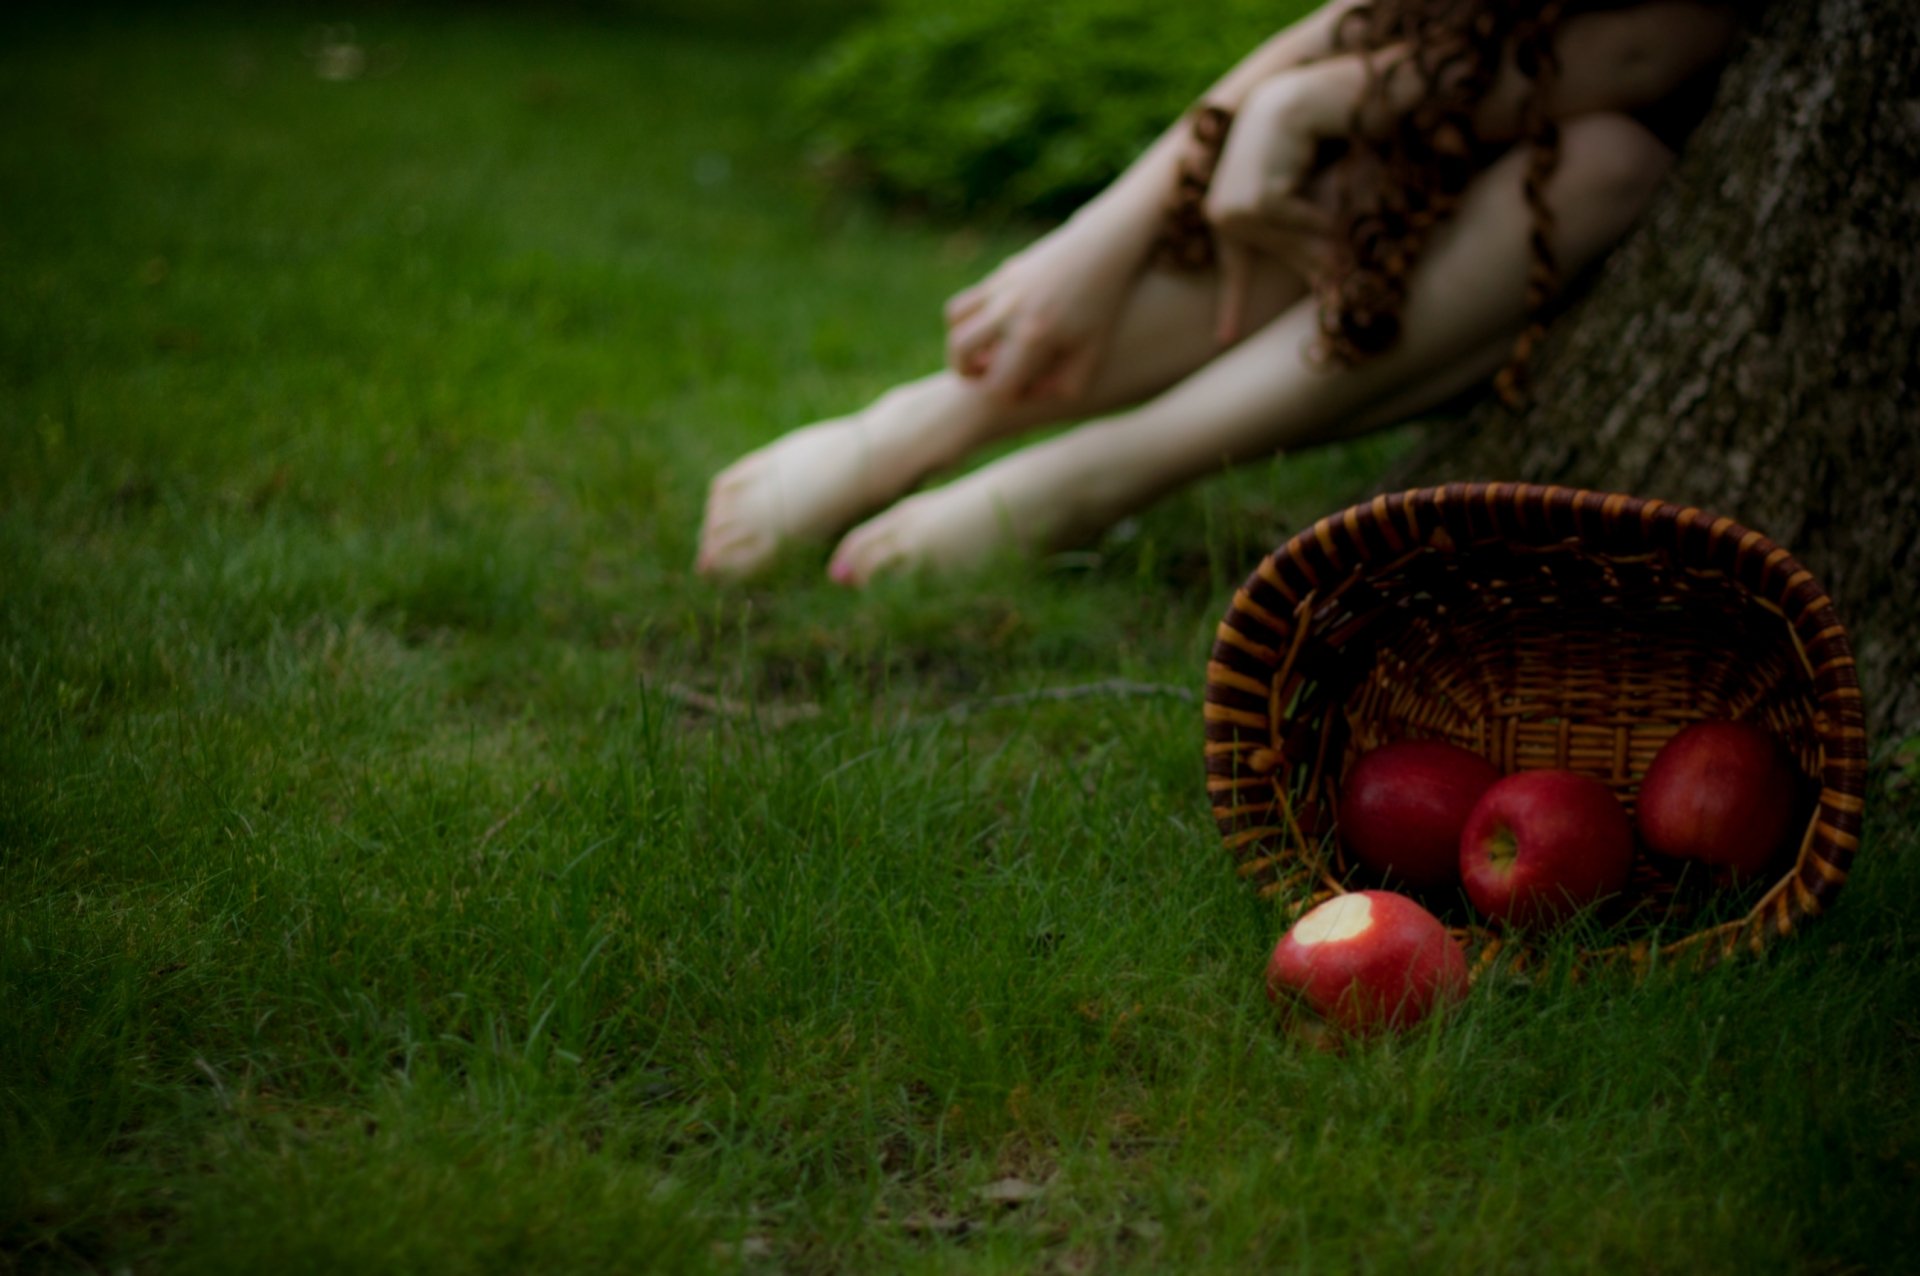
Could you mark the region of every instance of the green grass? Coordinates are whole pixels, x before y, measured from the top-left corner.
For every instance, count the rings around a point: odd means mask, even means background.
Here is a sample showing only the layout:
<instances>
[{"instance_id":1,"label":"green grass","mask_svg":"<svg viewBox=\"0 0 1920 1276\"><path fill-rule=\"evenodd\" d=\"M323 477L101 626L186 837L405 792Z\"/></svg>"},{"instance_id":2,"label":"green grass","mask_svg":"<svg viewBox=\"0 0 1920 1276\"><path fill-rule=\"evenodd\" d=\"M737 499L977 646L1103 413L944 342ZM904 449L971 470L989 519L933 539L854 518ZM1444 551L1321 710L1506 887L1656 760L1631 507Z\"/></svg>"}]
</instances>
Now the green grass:
<instances>
[{"instance_id":1,"label":"green grass","mask_svg":"<svg viewBox=\"0 0 1920 1276\"><path fill-rule=\"evenodd\" d=\"M1019 238L900 223L819 190L785 119L785 84L806 52L575 16L362 14L379 75L329 83L311 69L312 18L271 12L42 18L0 31L0 433L0 1270L804 1270L1846 1271L1902 1267L1920 1240L1920 965L1912 810L1880 796L1865 855L1835 914L1769 960L1696 977L1482 990L1443 1028L1342 1056L1305 1051L1275 1029L1257 979L1277 922L1228 873L1200 788L1197 712L1177 699L1106 699L941 713L1003 693L1118 676L1197 688L1213 622L1233 584L1280 534L1343 502L1397 445L1391 440L1255 469L1173 500L1088 556L852 595L822 584L816 557L753 589L713 590L688 572L704 479L738 451L925 368L938 351L937 303ZM701 713L671 686L754 705L757 718ZM997 1204L979 1190L1009 1176L1042 1189L1035 1200Z\"/></svg>"}]
</instances>

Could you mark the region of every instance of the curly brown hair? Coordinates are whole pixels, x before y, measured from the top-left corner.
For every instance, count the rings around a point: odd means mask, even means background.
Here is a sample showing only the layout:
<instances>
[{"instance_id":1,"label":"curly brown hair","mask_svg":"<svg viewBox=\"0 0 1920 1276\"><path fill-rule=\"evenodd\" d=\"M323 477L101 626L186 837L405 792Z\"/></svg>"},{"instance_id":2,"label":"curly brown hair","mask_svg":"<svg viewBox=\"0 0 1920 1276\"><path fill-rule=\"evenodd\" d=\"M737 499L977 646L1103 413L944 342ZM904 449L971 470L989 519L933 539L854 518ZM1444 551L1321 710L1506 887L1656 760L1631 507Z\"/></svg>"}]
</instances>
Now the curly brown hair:
<instances>
[{"instance_id":1,"label":"curly brown hair","mask_svg":"<svg viewBox=\"0 0 1920 1276\"><path fill-rule=\"evenodd\" d=\"M1557 69L1552 40L1566 0L1372 0L1344 14L1335 34L1337 50L1371 52L1404 45L1407 56L1377 65L1355 110L1352 141L1333 165L1336 233L1323 277L1316 279L1325 352L1340 363L1356 364L1389 349L1399 336L1410 276L1437 228L1455 212L1469 183L1489 159L1473 120L1509 55L1530 84L1522 112L1522 134L1530 149L1523 191L1532 215L1525 328L1496 384L1505 399L1518 402L1526 362L1544 330L1544 313L1559 284L1549 238L1553 216L1543 193L1559 157L1558 130L1546 104ZM1202 105L1193 116L1198 158L1181 173L1163 240L1164 255L1176 265L1194 268L1212 264L1215 249L1203 213L1204 197L1232 118L1217 107ZM1395 113L1386 107L1393 77L1419 76L1420 97L1411 109Z\"/></svg>"},{"instance_id":2,"label":"curly brown hair","mask_svg":"<svg viewBox=\"0 0 1920 1276\"><path fill-rule=\"evenodd\" d=\"M1337 234L1327 274L1317 282L1326 348L1334 358L1351 364L1385 351L1399 335L1409 276L1438 226L1454 213L1468 184L1485 161L1473 121L1508 55L1530 83L1522 109L1522 138L1530 145L1523 188L1531 219L1525 326L1497 383L1503 398L1517 401L1527 360L1544 331L1544 313L1560 282L1549 239L1554 221L1544 190L1559 160L1559 134L1546 103L1558 70L1552 42L1564 0L1375 0L1344 15L1336 33L1335 47L1371 51L1404 44L1408 56L1372 76L1355 112L1354 145L1340 167L1337 190ZM1390 76L1417 74L1422 95L1417 105L1394 118L1385 111Z\"/></svg>"}]
</instances>

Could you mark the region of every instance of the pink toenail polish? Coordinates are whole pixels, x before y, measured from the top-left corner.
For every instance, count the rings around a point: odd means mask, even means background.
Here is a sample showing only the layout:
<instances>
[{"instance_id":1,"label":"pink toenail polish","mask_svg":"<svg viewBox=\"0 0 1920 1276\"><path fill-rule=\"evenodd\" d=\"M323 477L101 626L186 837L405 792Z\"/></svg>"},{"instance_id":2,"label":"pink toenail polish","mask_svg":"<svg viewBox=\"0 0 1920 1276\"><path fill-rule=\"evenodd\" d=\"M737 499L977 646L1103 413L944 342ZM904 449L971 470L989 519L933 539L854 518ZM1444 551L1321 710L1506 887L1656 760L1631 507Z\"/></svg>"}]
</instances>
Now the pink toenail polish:
<instances>
[{"instance_id":1,"label":"pink toenail polish","mask_svg":"<svg viewBox=\"0 0 1920 1276\"><path fill-rule=\"evenodd\" d=\"M828 571L830 579L839 584L846 584L851 583L853 576L853 570L849 563L837 560L830 564Z\"/></svg>"}]
</instances>

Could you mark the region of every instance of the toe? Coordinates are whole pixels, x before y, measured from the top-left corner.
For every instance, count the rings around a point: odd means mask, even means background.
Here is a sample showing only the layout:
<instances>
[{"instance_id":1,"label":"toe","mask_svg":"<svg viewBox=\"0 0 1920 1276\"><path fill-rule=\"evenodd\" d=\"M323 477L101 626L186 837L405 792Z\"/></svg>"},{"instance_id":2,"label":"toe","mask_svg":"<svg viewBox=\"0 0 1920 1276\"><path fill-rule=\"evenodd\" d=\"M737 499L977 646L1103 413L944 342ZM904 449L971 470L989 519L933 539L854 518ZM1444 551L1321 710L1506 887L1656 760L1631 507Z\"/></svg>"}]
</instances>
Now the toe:
<instances>
[{"instance_id":1,"label":"toe","mask_svg":"<svg viewBox=\"0 0 1920 1276\"><path fill-rule=\"evenodd\" d=\"M876 575L899 562L902 556L902 549L896 529L885 516L858 527L847 535L833 554L828 570L829 578L842 586L861 587L869 583Z\"/></svg>"},{"instance_id":2,"label":"toe","mask_svg":"<svg viewBox=\"0 0 1920 1276\"><path fill-rule=\"evenodd\" d=\"M729 529L703 543L695 565L698 573L711 578L740 579L757 572L772 558L778 542L763 533L745 529Z\"/></svg>"}]
</instances>

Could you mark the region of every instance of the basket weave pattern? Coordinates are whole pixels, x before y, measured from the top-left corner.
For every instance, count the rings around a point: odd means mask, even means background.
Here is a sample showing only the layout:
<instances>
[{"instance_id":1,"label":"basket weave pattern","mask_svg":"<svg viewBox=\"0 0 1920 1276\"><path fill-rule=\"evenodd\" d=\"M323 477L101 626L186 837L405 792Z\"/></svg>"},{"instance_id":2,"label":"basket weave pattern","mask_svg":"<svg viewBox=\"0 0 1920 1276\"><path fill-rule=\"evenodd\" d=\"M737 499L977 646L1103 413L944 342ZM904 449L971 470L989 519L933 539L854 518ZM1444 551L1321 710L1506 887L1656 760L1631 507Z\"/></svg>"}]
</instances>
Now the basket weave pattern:
<instances>
[{"instance_id":1,"label":"basket weave pattern","mask_svg":"<svg viewBox=\"0 0 1920 1276\"><path fill-rule=\"evenodd\" d=\"M1247 879L1304 907L1361 882L1332 834L1341 776L1359 754L1399 737L1439 738L1475 751L1505 771L1567 767L1605 781L1631 812L1641 776L1661 746L1687 724L1719 717L1757 721L1784 743L1817 795L1793 860L1735 920L1698 921L1702 900L1682 889L1672 869L1642 857L1612 917L1629 919L1626 942L1594 955L1643 961L1693 951L1710 959L1764 946L1825 909L1846 878L1859 844L1867 754L1862 702L1849 641L1825 593L1784 548L1722 516L1632 496L1506 484L1463 484L1380 497L1318 522L1267 557L1236 595L1216 634L1205 697L1207 786L1221 834ZM1499 937L1474 931L1485 959L1498 949Z\"/></svg>"}]
</instances>

